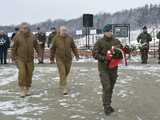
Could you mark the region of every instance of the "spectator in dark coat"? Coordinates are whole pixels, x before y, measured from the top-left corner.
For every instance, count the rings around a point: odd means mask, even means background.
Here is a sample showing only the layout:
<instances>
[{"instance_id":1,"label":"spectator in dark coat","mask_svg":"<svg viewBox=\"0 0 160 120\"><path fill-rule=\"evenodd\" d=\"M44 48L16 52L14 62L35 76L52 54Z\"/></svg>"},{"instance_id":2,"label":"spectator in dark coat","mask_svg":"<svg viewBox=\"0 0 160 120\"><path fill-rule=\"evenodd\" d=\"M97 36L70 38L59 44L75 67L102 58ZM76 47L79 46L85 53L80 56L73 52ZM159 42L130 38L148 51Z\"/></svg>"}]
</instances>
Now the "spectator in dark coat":
<instances>
[{"instance_id":1,"label":"spectator in dark coat","mask_svg":"<svg viewBox=\"0 0 160 120\"><path fill-rule=\"evenodd\" d=\"M2 31L0 33L0 63L3 64L7 64L7 57L8 49L10 46L10 41L8 36Z\"/></svg>"}]
</instances>

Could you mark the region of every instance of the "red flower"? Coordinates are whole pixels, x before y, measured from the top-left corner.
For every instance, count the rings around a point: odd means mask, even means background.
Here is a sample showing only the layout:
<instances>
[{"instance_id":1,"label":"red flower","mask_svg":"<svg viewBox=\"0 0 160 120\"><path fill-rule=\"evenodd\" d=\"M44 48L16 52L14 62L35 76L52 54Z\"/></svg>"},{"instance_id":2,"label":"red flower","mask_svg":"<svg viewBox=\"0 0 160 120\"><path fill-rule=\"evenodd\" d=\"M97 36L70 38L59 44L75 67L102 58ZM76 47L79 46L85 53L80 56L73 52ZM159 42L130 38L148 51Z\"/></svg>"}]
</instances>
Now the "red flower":
<instances>
[{"instance_id":1,"label":"red flower","mask_svg":"<svg viewBox=\"0 0 160 120\"><path fill-rule=\"evenodd\" d=\"M106 56L106 60L109 61L109 64L106 64L109 66L106 66L110 68L108 69L114 69L112 68L118 67L118 65L122 63L122 58L112 57L116 54L117 55L116 51L118 50L118 54L120 52L122 54L123 54L120 50L116 49L113 47L111 50L107 51Z\"/></svg>"}]
</instances>

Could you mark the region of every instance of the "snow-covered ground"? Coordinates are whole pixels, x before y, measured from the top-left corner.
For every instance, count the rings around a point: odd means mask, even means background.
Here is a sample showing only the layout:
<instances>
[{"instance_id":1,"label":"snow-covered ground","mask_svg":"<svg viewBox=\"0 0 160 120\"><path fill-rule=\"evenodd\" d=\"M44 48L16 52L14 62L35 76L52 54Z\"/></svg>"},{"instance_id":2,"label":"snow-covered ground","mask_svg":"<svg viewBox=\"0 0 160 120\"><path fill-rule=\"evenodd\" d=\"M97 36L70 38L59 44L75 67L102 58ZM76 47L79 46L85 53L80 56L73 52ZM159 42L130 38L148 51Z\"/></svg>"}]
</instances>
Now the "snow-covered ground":
<instances>
[{"instance_id":1,"label":"snow-covered ground","mask_svg":"<svg viewBox=\"0 0 160 120\"><path fill-rule=\"evenodd\" d=\"M160 97L159 93L160 89L160 66L156 64L157 60L151 58L148 65L142 65L137 62L141 61L139 56L135 56L130 58L128 66L121 65L119 69L119 76L114 93L113 102L113 106L116 110L116 112L110 116L106 117L103 112L102 102L101 97L102 93L97 68L97 62L92 58L84 58L79 60L78 62L74 60L73 66L69 77L70 83L70 92L68 96L63 96L59 93L58 84L59 79L57 69L55 65L43 64L45 65L36 65L33 80L33 84L31 92L33 95L24 99L19 98L19 89L17 85L17 76L18 72L15 66L13 65L0 66L0 120L109 120L160 120L160 109L158 105L160 105ZM136 39L141 30L131 32L131 45L137 45ZM84 37L80 39L76 40L78 47L84 46L86 42ZM97 38L102 36L91 36L91 43L95 43ZM123 41L128 41L124 39L120 39ZM49 62L49 60L45 60L45 62ZM156 38L156 45L158 41ZM151 29L148 31L151 32ZM153 41L151 44L153 45Z\"/></svg>"},{"instance_id":2,"label":"snow-covered ground","mask_svg":"<svg viewBox=\"0 0 160 120\"><path fill-rule=\"evenodd\" d=\"M17 68L13 65L0 66L0 120L160 120L160 109L159 107L160 103L159 98L160 100L159 90L160 92L160 66L156 64L143 65L137 64L131 64L128 66L121 66L119 69L119 77L115 89L113 99L113 106L115 109L117 111L110 116L104 116L101 97L102 94L101 89L102 88L99 79L97 68L97 62L92 62L91 58L89 62L83 61L73 64L70 76L69 77L70 85L69 83L70 92L68 96L63 96L59 93L58 84L58 79L59 79L56 66L47 64L41 65L36 65L33 80L33 84L31 92L31 96L24 99L19 98L19 89L17 85ZM137 60L138 58L134 58Z\"/></svg>"}]
</instances>

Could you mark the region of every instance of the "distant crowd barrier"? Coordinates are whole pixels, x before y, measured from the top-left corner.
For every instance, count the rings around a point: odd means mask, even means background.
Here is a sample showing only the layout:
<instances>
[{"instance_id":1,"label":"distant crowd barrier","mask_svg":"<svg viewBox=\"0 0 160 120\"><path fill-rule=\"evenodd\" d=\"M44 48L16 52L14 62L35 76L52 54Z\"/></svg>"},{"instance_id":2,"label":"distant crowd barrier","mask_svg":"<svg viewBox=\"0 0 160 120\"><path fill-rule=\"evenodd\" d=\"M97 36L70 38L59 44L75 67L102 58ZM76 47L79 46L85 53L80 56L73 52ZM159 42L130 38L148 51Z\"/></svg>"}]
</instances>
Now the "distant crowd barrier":
<instances>
[{"instance_id":1,"label":"distant crowd barrier","mask_svg":"<svg viewBox=\"0 0 160 120\"><path fill-rule=\"evenodd\" d=\"M92 50L83 50L85 49L81 50L83 49L78 49L79 53L79 55L83 57L84 58L91 58L92 56ZM50 51L47 47L47 49L45 49L44 59L49 59L50 57ZM150 55L153 55L158 56L158 50L156 49L157 50L154 49L150 49L149 52ZM134 56L140 55L140 51L135 51L131 52L131 55ZM8 58L10 62L11 60L11 52L9 48L8 53ZM35 60L37 58L37 54L35 52Z\"/></svg>"}]
</instances>

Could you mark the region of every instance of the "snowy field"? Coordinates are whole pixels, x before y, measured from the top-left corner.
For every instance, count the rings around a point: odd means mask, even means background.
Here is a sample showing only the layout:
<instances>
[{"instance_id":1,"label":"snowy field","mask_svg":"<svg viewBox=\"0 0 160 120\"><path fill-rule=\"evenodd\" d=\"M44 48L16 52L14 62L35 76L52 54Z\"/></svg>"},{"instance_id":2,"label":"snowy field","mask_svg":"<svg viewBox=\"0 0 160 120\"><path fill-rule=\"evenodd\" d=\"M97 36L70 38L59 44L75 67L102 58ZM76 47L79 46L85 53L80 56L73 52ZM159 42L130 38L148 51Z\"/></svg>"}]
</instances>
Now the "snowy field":
<instances>
[{"instance_id":1,"label":"snowy field","mask_svg":"<svg viewBox=\"0 0 160 120\"><path fill-rule=\"evenodd\" d=\"M102 93L97 68L97 62L85 62L81 61L73 64L71 74L69 77L70 83L70 92L68 96L63 96L59 93L58 84L58 76L56 66L47 64L41 65L36 65L34 74L32 90L31 91L32 96L28 97L24 99L20 98L18 93L19 89L17 85L17 70L14 65L0 66L0 120L160 120L160 93L160 66L155 64L149 65L132 64L126 67L122 65L119 70L119 78L117 82L114 94L113 101L113 107L115 108L116 112L111 115L106 117L103 112L102 102L101 97Z\"/></svg>"}]
</instances>

